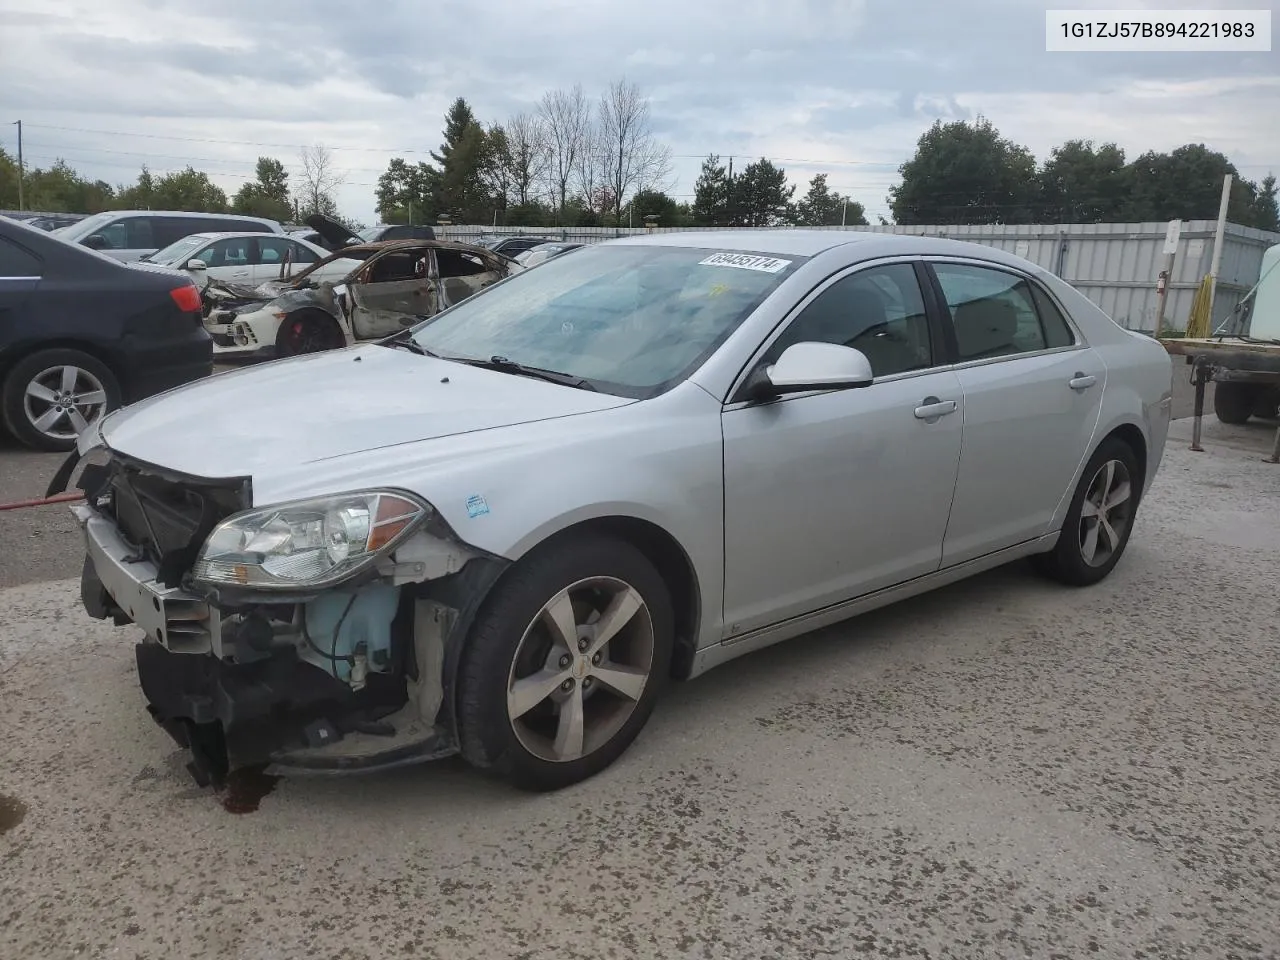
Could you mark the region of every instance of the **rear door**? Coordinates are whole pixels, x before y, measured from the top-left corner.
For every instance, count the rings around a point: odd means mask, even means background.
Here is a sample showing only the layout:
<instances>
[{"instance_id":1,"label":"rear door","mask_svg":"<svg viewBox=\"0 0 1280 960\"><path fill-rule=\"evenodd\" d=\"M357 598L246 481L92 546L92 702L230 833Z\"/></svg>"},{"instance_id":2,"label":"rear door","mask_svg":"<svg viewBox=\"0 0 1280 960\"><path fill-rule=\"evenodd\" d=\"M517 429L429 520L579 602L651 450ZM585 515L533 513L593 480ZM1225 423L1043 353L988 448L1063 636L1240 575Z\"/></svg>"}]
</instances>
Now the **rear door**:
<instances>
[{"instance_id":1,"label":"rear door","mask_svg":"<svg viewBox=\"0 0 1280 960\"><path fill-rule=\"evenodd\" d=\"M439 294L435 306L436 311L443 309L469 297L480 290L502 279L505 273L475 254L464 251L445 248L434 250L437 268Z\"/></svg>"},{"instance_id":2,"label":"rear door","mask_svg":"<svg viewBox=\"0 0 1280 960\"><path fill-rule=\"evenodd\" d=\"M1078 467L1088 454L1099 417L1106 376L1106 366L1072 326L1047 292L1035 281L1008 268L982 262L936 259L929 263L954 332L957 362L954 368L963 392L963 448L943 551L943 566L958 564L1046 534L1061 499L1070 488Z\"/></svg>"},{"instance_id":3,"label":"rear door","mask_svg":"<svg viewBox=\"0 0 1280 960\"><path fill-rule=\"evenodd\" d=\"M284 265L288 261L287 276L296 274L317 259L310 251L286 237L267 234L263 234L252 239L255 254L252 272L252 279L255 284L281 278Z\"/></svg>"},{"instance_id":4,"label":"rear door","mask_svg":"<svg viewBox=\"0 0 1280 960\"><path fill-rule=\"evenodd\" d=\"M355 339L374 339L390 335L435 312L436 288L432 276L434 269L429 249L387 252L373 259L350 286L352 309L350 320Z\"/></svg>"},{"instance_id":5,"label":"rear door","mask_svg":"<svg viewBox=\"0 0 1280 960\"><path fill-rule=\"evenodd\" d=\"M0 236L0 338L11 339L16 336L15 326L22 315L24 307L39 284L43 270L43 261L35 253L16 242Z\"/></svg>"}]
</instances>

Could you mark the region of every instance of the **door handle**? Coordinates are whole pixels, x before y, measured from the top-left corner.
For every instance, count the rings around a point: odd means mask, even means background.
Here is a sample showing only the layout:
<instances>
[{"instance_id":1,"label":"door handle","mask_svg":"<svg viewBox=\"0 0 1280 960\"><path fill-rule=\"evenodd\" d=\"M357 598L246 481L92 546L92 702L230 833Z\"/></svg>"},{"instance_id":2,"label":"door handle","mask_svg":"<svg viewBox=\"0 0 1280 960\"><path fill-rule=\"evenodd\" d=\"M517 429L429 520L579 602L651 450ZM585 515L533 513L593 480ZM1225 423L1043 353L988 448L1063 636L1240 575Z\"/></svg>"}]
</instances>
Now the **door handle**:
<instances>
[{"instance_id":1,"label":"door handle","mask_svg":"<svg viewBox=\"0 0 1280 960\"><path fill-rule=\"evenodd\" d=\"M940 417L954 412L957 408L957 402L953 400L942 401L935 396L925 397L920 406L915 407L914 414L916 418L929 421L935 420Z\"/></svg>"},{"instance_id":2,"label":"door handle","mask_svg":"<svg viewBox=\"0 0 1280 960\"><path fill-rule=\"evenodd\" d=\"M1077 391L1082 391L1092 386L1096 383L1096 377L1092 375L1087 375L1082 372L1076 372L1074 376L1069 382L1070 388Z\"/></svg>"}]
</instances>

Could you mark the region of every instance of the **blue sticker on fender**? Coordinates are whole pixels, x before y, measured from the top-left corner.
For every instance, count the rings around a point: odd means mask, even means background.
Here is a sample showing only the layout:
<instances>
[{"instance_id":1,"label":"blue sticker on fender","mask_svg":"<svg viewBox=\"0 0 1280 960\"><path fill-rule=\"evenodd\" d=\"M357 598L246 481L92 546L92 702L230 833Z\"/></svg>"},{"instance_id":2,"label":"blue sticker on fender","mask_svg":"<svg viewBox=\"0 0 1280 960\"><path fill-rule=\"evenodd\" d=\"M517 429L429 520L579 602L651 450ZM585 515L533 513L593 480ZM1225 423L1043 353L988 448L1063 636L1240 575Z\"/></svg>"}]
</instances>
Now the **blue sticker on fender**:
<instances>
[{"instance_id":1,"label":"blue sticker on fender","mask_svg":"<svg viewBox=\"0 0 1280 960\"><path fill-rule=\"evenodd\" d=\"M470 518L475 518L489 513L490 509L485 498L480 495L472 495L467 499L466 504L467 513Z\"/></svg>"}]
</instances>

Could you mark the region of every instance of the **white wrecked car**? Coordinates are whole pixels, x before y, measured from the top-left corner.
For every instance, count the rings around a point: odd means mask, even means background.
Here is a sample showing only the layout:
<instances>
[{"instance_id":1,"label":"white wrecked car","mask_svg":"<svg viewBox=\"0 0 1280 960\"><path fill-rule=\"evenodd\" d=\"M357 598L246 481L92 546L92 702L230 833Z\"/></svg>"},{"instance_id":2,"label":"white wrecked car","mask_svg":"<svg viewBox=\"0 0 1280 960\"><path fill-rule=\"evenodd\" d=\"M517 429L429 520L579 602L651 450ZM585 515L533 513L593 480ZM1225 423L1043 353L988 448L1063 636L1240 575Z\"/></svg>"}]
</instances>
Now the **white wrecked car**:
<instances>
[{"instance_id":1,"label":"white wrecked car","mask_svg":"<svg viewBox=\"0 0 1280 960\"><path fill-rule=\"evenodd\" d=\"M344 347L354 342L380 339L403 330L523 268L479 246L438 240L410 239L347 246L313 263L290 279L266 282L255 288L212 281L204 288L205 326L214 341L214 359L285 357Z\"/></svg>"}]
</instances>

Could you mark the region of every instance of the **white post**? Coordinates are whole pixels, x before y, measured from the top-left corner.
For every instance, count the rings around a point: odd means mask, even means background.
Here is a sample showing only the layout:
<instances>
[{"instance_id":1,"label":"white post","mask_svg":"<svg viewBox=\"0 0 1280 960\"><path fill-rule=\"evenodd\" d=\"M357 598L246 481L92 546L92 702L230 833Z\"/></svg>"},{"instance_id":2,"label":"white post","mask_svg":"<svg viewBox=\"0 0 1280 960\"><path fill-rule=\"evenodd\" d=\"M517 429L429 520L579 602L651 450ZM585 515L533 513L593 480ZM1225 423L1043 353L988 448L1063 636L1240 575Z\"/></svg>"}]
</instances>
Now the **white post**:
<instances>
[{"instance_id":1,"label":"white post","mask_svg":"<svg viewBox=\"0 0 1280 960\"><path fill-rule=\"evenodd\" d=\"M1232 183L1232 174L1225 174L1215 235L1211 266L1208 302L1208 330L1213 331L1213 309L1225 231L1225 227Z\"/></svg>"},{"instance_id":2,"label":"white post","mask_svg":"<svg viewBox=\"0 0 1280 960\"><path fill-rule=\"evenodd\" d=\"M842 206L842 213L841 226L845 228L846 224L847 207L848 201L846 197Z\"/></svg>"}]
</instances>

